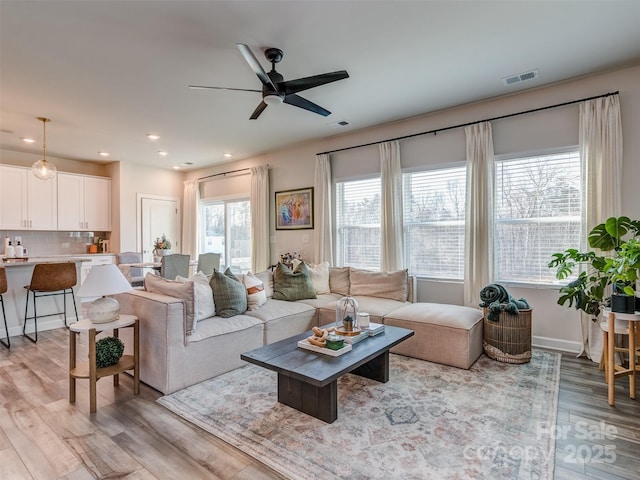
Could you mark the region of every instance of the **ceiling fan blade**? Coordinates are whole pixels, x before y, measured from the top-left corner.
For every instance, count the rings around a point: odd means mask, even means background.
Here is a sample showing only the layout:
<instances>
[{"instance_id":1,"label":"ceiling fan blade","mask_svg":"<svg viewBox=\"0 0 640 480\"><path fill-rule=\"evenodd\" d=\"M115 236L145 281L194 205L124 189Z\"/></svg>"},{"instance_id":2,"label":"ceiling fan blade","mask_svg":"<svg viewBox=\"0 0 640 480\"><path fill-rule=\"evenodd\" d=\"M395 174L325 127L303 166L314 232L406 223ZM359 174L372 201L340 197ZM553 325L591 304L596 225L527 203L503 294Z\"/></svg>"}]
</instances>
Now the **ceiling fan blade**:
<instances>
[{"instance_id":1,"label":"ceiling fan blade","mask_svg":"<svg viewBox=\"0 0 640 480\"><path fill-rule=\"evenodd\" d=\"M262 112L266 109L267 105L263 100L254 111L251 116L249 120L254 120L258 118Z\"/></svg>"},{"instance_id":2,"label":"ceiling fan blade","mask_svg":"<svg viewBox=\"0 0 640 480\"><path fill-rule=\"evenodd\" d=\"M298 107L318 114L326 117L331 114L331 112L306 99L295 94L286 95L283 101L288 104L293 105Z\"/></svg>"},{"instance_id":3,"label":"ceiling fan blade","mask_svg":"<svg viewBox=\"0 0 640 480\"><path fill-rule=\"evenodd\" d=\"M271 80L248 46L247 45L238 43L237 46L247 62L263 84L270 88L274 91L278 91L276 87Z\"/></svg>"},{"instance_id":4,"label":"ceiling fan blade","mask_svg":"<svg viewBox=\"0 0 640 480\"><path fill-rule=\"evenodd\" d=\"M345 70L296 79L279 83L280 91L284 92L287 95L296 93L308 89L340 80L349 78L348 74Z\"/></svg>"},{"instance_id":5,"label":"ceiling fan blade","mask_svg":"<svg viewBox=\"0 0 640 480\"><path fill-rule=\"evenodd\" d=\"M250 89L243 89L237 88L223 87L207 86L193 85L189 85L190 90L191 89L210 89L225 90L236 91L257 92L261 94L262 90Z\"/></svg>"}]
</instances>

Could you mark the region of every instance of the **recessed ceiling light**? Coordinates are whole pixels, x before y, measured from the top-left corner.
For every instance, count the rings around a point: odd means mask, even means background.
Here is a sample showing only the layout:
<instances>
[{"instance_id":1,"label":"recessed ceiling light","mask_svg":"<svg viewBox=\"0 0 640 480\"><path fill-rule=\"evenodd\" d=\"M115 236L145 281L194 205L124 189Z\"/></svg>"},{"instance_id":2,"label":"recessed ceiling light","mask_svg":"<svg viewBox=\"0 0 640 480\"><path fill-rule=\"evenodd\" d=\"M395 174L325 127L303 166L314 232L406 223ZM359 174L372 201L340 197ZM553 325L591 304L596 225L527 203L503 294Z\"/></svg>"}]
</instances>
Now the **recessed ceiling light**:
<instances>
[{"instance_id":1,"label":"recessed ceiling light","mask_svg":"<svg viewBox=\"0 0 640 480\"><path fill-rule=\"evenodd\" d=\"M168 154L168 152L166 151L161 150L157 152L159 153L158 154L162 156L167 156Z\"/></svg>"},{"instance_id":2,"label":"recessed ceiling light","mask_svg":"<svg viewBox=\"0 0 640 480\"><path fill-rule=\"evenodd\" d=\"M231 158L233 155L230 153L225 153L222 155L226 158Z\"/></svg>"},{"instance_id":3,"label":"recessed ceiling light","mask_svg":"<svg viewBox=\"0 0 640 480\"><path fill-rule=\"evenodd\" d=\"M172 168L176 170L180 169L180 166L176 165L175 164Z\"/></svg>"},{"instance_id":4,"label":"recessed ceiling light","mask_svg":"<svg viewBox=\"0 0 640 480\"><path fill-rule=\"evenodd\" d=\"M22 138L23 141L27 143L34 143L35 141L34 139L30 138Z\"/></svg>"},{"instance_id":5,"label":"recessed ceiling light","mask_svg":"<svg viewBox=\"0 0 640 480\"><path fill-rule=\"evenodd\" d=\"M151 140L157 140L161 137L159 135L153 134L147 134L147 138Z\"/></svg>"},{"instance_id":6,"label":"recessed ceiling light","mask_svg":"<svg viewBox=\"0 0 640 480\"><path fill-rule=\"evenodd\" d=\"M100 151L98 152L100 156L107 157L111 154L108 152L102 151Z\"/></svg>"}]
</instances>

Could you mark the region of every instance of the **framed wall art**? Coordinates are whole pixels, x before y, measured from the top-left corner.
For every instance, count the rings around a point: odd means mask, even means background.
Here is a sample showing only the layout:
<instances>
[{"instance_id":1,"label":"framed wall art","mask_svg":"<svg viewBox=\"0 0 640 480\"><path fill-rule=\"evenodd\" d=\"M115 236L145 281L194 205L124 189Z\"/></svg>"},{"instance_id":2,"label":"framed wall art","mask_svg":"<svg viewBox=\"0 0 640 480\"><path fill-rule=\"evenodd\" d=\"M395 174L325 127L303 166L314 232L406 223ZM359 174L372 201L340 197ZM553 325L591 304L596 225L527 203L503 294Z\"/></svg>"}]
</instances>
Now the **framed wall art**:
<instances>
[{"instance_id":1,"label":"framed wall art","mask_svg":"<svg viewBox=\"0 0 640 480\"><path fill-rule=\"evenodd\" d=\"M276 230L286 230L313 229L313 187L300 189L275 192L275 202Z\"/></svg>"}]
</instances>

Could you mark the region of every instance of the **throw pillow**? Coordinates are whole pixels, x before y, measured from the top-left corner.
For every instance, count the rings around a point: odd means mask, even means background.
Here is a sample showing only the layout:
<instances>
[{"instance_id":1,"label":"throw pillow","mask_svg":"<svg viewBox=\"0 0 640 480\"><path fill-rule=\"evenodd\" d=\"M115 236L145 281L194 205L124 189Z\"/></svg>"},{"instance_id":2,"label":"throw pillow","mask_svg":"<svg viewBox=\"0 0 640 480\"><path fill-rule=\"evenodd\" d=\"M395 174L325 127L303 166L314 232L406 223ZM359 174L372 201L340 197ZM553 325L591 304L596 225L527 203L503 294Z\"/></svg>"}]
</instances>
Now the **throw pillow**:
<instances>
[{"instance_id":1,"label":"throw pillow","mask_svg":"<svg viewBox=\"0 0 640 480\"><path fill-rule=\"evenodd\" d=\"M315 291L310 277L309 270L303 261L294 271L291 270L282 263L279 262L273 274L273 298L279 300L293 301L304 299L311 299L316 298Z\"/></svg>"},{"instance_id":2,"label":"throw pillow","mask_svg":"<svg viewBox=\"0 0 640 480\"><path fill-rule=\"evenodd\" d=\"M350 294L357 297L358 295L385 298L403 302L407 301L408 293L408 272L406 269L392 272L378 272L352 268L350 270Z\"/></svg>"},{"instance_id":3,"label":"throw pillow","mask_svg":"<svg viewBox=\"0 0 640 480\"><path fill-rule=\"evenodd\" d=\"M265 293L267 298L271 298L273 294L273 274L270 269L265 271L254 274L259 280L263 282L264 290L265 288Z\"/></svg>"},{"instance_id":4,"label":"throw pillow","mask_svg":"<svg viewBox=\"0 0 640 480\"><path fill-rule=\"evenodd\" d=\"M350 294L350 290L349 267L331 267L330 270L329 277L330 291L333 293L339 294L343 296L347 296Z\"/></svg>"},{"instance_id":5,"label":"throw pillow","mask_svg":"<svg viewBox=\"0 0 640 480\"><path fill-rule=\"evenodd\" d=\"M244 313L247 309L247 296L246 289L243 283L238 280L228 268L224 274L215 269L211 277L210 284L212 289L216 312L219 317L226 318L232 317Z\"/></svg>"},{"instance_id":6,"label":"throw pillow","mask_svg":"<svg viewBox=\"0 0 640 480\"><path fill-rule=\"evenodd\" d=\"M307 265L309 270L310 276L316 295L323 294L327 294L331 293L329 281L329 262L324 262L319 264L311 264Z\"/></svg>"},{"instance_id":7,"label":"throw pillow","mask_svg":"<svg viewBox=\"0 0 640 480\"><path fill-rule=\"evenodd\" d=\"M214 316L215 316L215 307L212 290L206 275L201 272L197 272L188 279L180 276L176 276L176 281L184 282L191 281L194 283L194 290L195 314L194 329L198 321Z\"/></svg>"},{"instance_id":8,"label":"throw pillow","mask_svg":"<svg viewBox=\"0 0 640 480\"><path fill-rule=\"evenodd\" d=\"M263 282L249 271L243 277L243 282L245 286L247 294L247 298L248 310L253 311L261 307L267 300L267 298Z\"/></svg>"},{"instance_id":9,"label":"throw pillow","mask_svg":"<svg viewBox=\"0 0 640 480\"><path fill-rule=\"evenodd\" d=\"M195 316L195 303L194 282L190 281L184 282L169 280L149 272L145 277L144 282L144 287L147 291L179 298L185 302L185 331L186 335L191 335L195 330L196 323Z\"/></svg>"}]
</instances>

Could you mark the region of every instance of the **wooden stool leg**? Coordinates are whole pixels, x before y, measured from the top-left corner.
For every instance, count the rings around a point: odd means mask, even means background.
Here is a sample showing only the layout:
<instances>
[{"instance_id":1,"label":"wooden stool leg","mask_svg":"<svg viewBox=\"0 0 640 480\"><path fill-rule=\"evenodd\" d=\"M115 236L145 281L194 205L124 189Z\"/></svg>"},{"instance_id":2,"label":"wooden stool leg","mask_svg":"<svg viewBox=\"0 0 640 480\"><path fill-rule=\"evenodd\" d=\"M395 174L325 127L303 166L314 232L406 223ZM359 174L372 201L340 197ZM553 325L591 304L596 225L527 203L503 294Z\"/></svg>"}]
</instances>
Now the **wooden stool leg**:
<instances>
[{"instance_id":1,"label":"wooden stool leg","mask_svg":"<svg viewBox=\"0 0 640 480\"><path fill-rule=\"evenodd\" d=\"M599 366L599 370L604 370L605 381L608 383L607 367L608 357L608 335L606 331L603 331L603 350Z\"/></svg>"},{"instance_id":2,"label":"wooden stool leg","mask_svg":"<svg viewBox=\"0 0 640 480\"><path fill-rule=\"evenodd\" d=\"M635 399L636 397L636 358L635 354L636 348L636 321L629 321L629 361L630 377L629 381L630 387L630 398Z\"/></svg>"},{"instance_id":3,"label":"wooden stool leg","mask_svg":"<svg viewBox=\"0 0 640 480\"><path fill-rule=\"evenodd\" d=\"M608 336L608 345L607 372L608 394L608 402L611 407L615 404L615 368L614 364L615 348L615 314L611 312L608 319L608 329L610 334Z\"/></svg>"}]
</instances>

